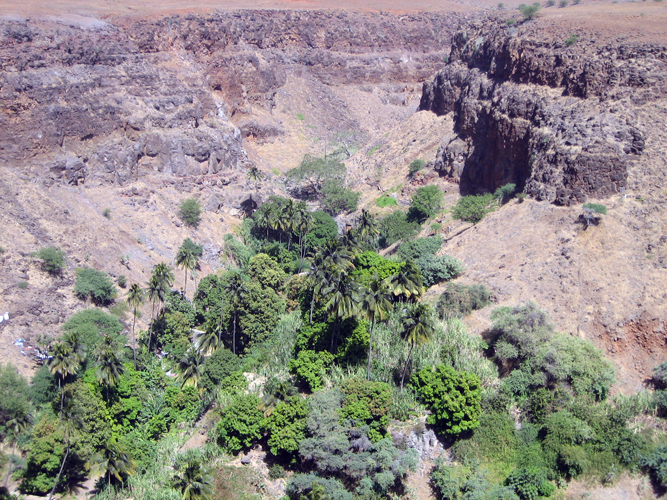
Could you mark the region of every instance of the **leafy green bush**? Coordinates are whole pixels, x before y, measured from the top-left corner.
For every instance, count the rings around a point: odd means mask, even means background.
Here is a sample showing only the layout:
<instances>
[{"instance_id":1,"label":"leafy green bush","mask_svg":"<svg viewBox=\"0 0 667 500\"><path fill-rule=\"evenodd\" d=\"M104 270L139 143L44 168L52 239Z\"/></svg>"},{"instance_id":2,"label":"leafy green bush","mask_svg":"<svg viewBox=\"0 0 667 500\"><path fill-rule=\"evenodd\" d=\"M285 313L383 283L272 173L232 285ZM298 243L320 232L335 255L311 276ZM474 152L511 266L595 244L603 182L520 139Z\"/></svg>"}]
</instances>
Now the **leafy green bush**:
<instances>
[{"instance_id":1,"label":"leafy green bush","mask_svg":"<svg viewBox=\"0 0 667 500\"><path fill-rule=\"evenodd\" d=\"M343 212L351 212L356 211L360 194L344 186L343 181L335 179L328 180L323 183L321 192L322 194L321 203L323 210L330 214L335 216Z\"/></svg>"},{"instance_id":2,"label":"leafy green bush","mask_svg":"<svg viewBox=\"0 0 667 500\"><path fill-rule=\"evenodd\" d=\"M416 193L412 197L411 205L408 212L408 219L422 223L428 219L436 215L440 209L444 199L442 191L436 185L428 185L417 189Z\"/></svg>"},{"instance_id":3,"label":"leafy green bush","mask_svg":"<svg viewBox=\"0 0 667 500\"><path fill-rule=\"evenodd\" d=\"M268 473L269 479L274 480L281 479L286 477L286 471L284 467L281 465L276 463L269 467L269 471Z\"/></svg>"},{"instance_id":4,"label":"leafy green bush","mask_svg":"<svg viewBox=\"0 0 667 500\"><path fill-rule=\"evenodd\" d=\"M530 5L523 4L519 5L518 9L526 21L527 20L531 20L535 18L537 14L541 7L541 5L537 2Z\"/></svg>"},{"instance_id":5,"label":"leafy green bush","mask_svg":"<svg viewBox=\"0 0 667 500\"><path fill-rule=\"evenodd\" d=\"M51 247L44 247L37 251L35 255L42 260L42 268L51 275L58 275L62 272L65 262L65 253L52 245Z\"/></svg>"},{"instance_id":6,"label":"leafy green bush","mask_svg":"<svg viewBox=\"0 0 667 500\"><path fill-rule=\"evenodd\" d=\"M505 487L492 483L486 470L477 468L475 464L469 465L454 465L446 463L439 458L431 474L431 483L436 492L439 499L444 500L459 500L463 499L470 500L482 499L487 500L520 500L511 487Z\"/></svg>"},{"instance_id":7,"label":"leafy green bush","mask_svg":"<svg viewBox=\"0 0 667 500\"><path fill-rule=\"evenodd\" d=\"M299 395L294 395L285 401L278 403L272 413L266 420L264 424L269 436L267 442L270 452L275 456L285 458L292 462L296 461L300 443L306 436L306 421L309 412L308 405L303 397Z\"/></svg>"},{"instance_id":8,"label":"leafy green bush","mask_svg":"<svg viewBox=\"0 0 667 500\"><path fill-rule=\"evenodd\" d=\"M514 196L516 189L516 185L513 183L508 183L496 189L493 196L498 202L502 204L506 203Z\"/></svg>"},{"instance_id":9,"label":"leafy green bush","mask_svg":"<svg viewBox=\"0 0 667 500\"><path fill-rule=\"evenodd\" d=\"M410 163L409 168L409 175L410 177L414 176L414 175L425 167L426 163L424 160L419 159L415 159Z\"/></svg>"},{"instance_id":10,"label":"leafy green bush","mask_svg":"<svg viewBox=\"0 0 667 500\"><path fill-rule=\"evenodd\" d=\"M75 295L82 300L89 300L98 305L108 305L116 296L116 288L110 278L107 274L88 267L84 267L76 269L76 276L74 290Z\"/></svg>"},{"instance_id":11,"label":"leafy green bush","mask_svg":"<svg viewBox=\"0 0 667 500\"><path fill-rule=\"evenodd\" d=\"M76 336L81 343L85 346L85 350L88 354L92 353L103 336L117 336L122 332L123 327L118 318L99 309L95 308L90 308L77 312L63 324L63 330L70 335Z\"/></svg>"},{"instance_id":12,"label":"leafy green bush","mask_svg":"<svg viewBox=\"0 0 667 500\"><path fill-rule=\"evenodd\" d=\"M453 257L445 255L441 256L431 255L426 254L417 260L416 264L419 268L422 278L424 286L428 288L436 284L456 278L463 272L464 268L461 262L457 259Z\"/></svg>"},{"instance_id":13,"label":"leafy green bush","mask_svg":"<svg viewBox=\"0 0 667 500\"><path fill-rule=\"evenodd\" d=\"M354 426L360 427L365 425L369 425L368 438L375 443L384 437L389 420L388 414L392 404L392 390L387 383L367 381L356 377L344 381L341 385L341 389L344 396L343 404L341 410L341 418L350 420Z\"/></svg>"},{"instance_id":14,"label":"leafy green bush","mask_svg":"<svg viewBox=\"0 0 667 500\"><path fill-rule=\"evenodd\" d=\"M397 206L397 202L395 198L391 196L390 196L385 193L376 200L376 203L378 207L383 208L390 206Z\"/></svg>"},{"instance_id":15,"label":"leafy green bush","mask_svg":"<svg viewBox=\"0 0 667 500\"><path fill-rule=\"evenodd\" d=\"M569 47L575 45L578 40L579 36L575 34L570 34L570 35L565 41L565 45Z\"/></svg>"},{"instance_id":16,"label":"leafy green bush","mask_svg":"<svg viewBox=\"0 0 667 500\"><path fill-rule=\"evenodd\" d=\"M547 478L546 472L542 469L535 467L514 469L506 481L505 484L515 490L521 500L536 500L539 496L548 497L555 491L555 485L549 482Z\"/></svg>"},{"instance_id":17,"label":"leafy green bush","mask_svg":"<svg viewBox=\"0 0 667 500\"><path fill-rule=\"evenodd\" d=\"M17 285L19 289L20 289L24 290L28 288L29 284L30 283L23 281L19 281Z\"/></svg>"},{"instance_id":18,"label":"leafy green bush","mask_svg":"<svg viewBox=\"0 0 667 500\"><path fill-rule=\"evenodd\" d=\"M18 374L15 367L10 364L4 366L0 363L0 437L5 434L5 430L4 426L11 420L16 418L20 419L29 413L31 409L28 399L29 387L27 380L22 376Z\"/></svg>"},{"instance_id":19,"label":"leafy green bush","mask_svg":"<svg viewBox=\"0 0 667 500\"><path fill-rule=\"evenodd\" d=\"M492 211L491 205L493 201L493 195L489 194L483 194L485 195L467 196L461 197L453 209L452 214L455 219L457 219L475 224L481 221L486 215Z\"/></svg>"},{"instance_id":20,"label":"leafy green bush","mask_svg":"<svg viewBox=\"0 0 667 500\"><path fill-rule=\"evenodd\" d=\"M399 210L397 210L380 219L380 247L385 248L400 240L405 241L415 236L420 231L420 224L415 221L410 221L405 213Z\"/></svg>"},{"instance_id":21,"label":"leafy green bush","mask_svg":"<svg viewBox=\"0 0 667 500\"><path fill-rule=\"evenodd\" d=\"M124 275L119 275L117 281L118 281L118 285L122 288L126 288L127 284L127 277Z\"/></svg>"},{"instance_id":22,"label":"leafy green bush","mask_svg":"<svg viewBox=\"0 0 667 500\"><path fill-rule=\"evenodd\" d=\"M185 225L196 228L199 224L201 220L201 215L202 211L201 206L198 200L194 198L189 198L182 201L179 206L178 215L179 217Z\"/></svg>"},{"instance_id":23,"label":"leafy green bush","mask_svg":"<svg viewBox=\"0 0 667 500\"><path fill-rule=\"evenodd\" d=\"M421 257L428 254L433 255L440 249L443 243L442 237L438 235L421 238L417 238L403 243L397 248L397 254L400 259L404 261L411 260L416 261Z\"/></svg>"},{"instance_id":24,"label":"leafy green bush","mask_svg":"<svg viewBox=\"0 0 667 500\"><path fill-rule=\"evenodd\" d=\"M301 350L298 354L296 359L292 359L289 363L289 370L296 378L299 383L304 383L310 391L315 391L319 389L323 386L323 377L334 359L333 355L326 351L322 351L318 352L310 350Z\"/></svg>"},{"instance_id":25,"label":"leafy green bush","mask_svg":"<svg viewBox=\"0 0 667 500\"><path fill-rule=\"evenodd\" d=\"M360 284L367 284L377 276L378 279L383 280L398 273L404 264L387 259L372 251L367 251L356 256L354 261L355 269L351 273Z\"/></svg>"},{"instance_id":26,"label":"leafy green bush","mask_svg":"<svg viewBox=\"0 0 667 500\"><path fill-rule=\"evenodd\" d=\"M607 213L607 208L605 205L594 203L587 203L583 205L583 210L588 210L592 212L604 215L608 214Z\"/></svg>"},{"instance_id":27,"label":"leafy green bush","mask_svg":"<svg viewBox=\"0 0 667 500\"><path fill-rule=\"evenodd\" d=\"M109 208L105 208L102 212L102 214L105 218L110 219L111 213L111 209Z\"/></svg>"},{"instance_id":28,"label":"leafy green bush","mask_svg":"<svg viewBox=\"0 0 667 500\"><path fill-rule=\"evenodd\" d=\"M646 470L654 477L656 481L664 487L667 487L667 446L660 446L651 453L640 459L639 466Z\"/></svg>"},{"instance_id":29,"label":"leafy green bush","mask_svg":"<svg viewBox=\"0 0 667 500\"><path fill-rule=\"evenodd\" d=\"M458 372L451 367L440 365L434 369L425 368L413 375L410 382L432 413L427 419L428 423L434 425L441 431L450 435L457 436L464 432L472 430L478 427L481 414L481 385L479 377L473 373L465 372Z\"/></svg>"},{"instance_id":30,"label":"leafy green bush","mask_svg":"<svg viewBox=\"0 0 667 500\"><path fill-rule=\"evenodd\" d=\"M491 295L487 288L483 285L465 285L452 283L447 285L444 292L440 296L436 305L436 309L442 319L450 317L456 317L465 316L476 310L480 309L486 306L490 303Z\"/></svg>"},{"instance_id":31,"label":"leafy green bush","mask_svg":"<svg viewBox=\"0 0 667 500\"><path fill-rule=\"evenodd\" d=\"M248 449L257 441L262 437L262 430L264 418L262 412L258 409L261 402L255 394L237 395L230 405L220 411L221 417L216 427L218 444L227 452L232 454L236 454L244 449Z\"/></svg>"},{"instance_id":32,"label":"leafy green bush","mask_svg":"<svg viewBox=\"0 0 667 500\"><path fill-rule=\"evenodd\" d=\"M201 386L210 393L214 392L215 388L226 378L234 372L240 369L241 363L239 358L228 349L218 348L212 355L205 360L201 380Z\"/></svg>"},{"instance_id":33,"label":"leafy green bush","mask_svg":"<svg viewBox=\"0 0 667 500\"><path fill-rule=\"evenodd\" d=\"M315 157L306 154L304 158L299 166L287 172L287 178L298 185L298 189L305 195L311 198L319 196L325 183L333 181L337 181L340 186L346 177L346 166L333 157L329 156L327 158Z\"/></svg>"},{"instance_id":34,"label":"leafy green bush","mask_svg":"<svg viewBox=\"0 0 667 500\"><path fill-rule=\"evenodd\" d=\"M315 211L310 214L312 218L313 226L311 230L307 233L305 237L308 247L313 248L321 248L326 242L338 237L338 226L334 219L327 213L323 211Z\"/></svg>"}]
</instances>

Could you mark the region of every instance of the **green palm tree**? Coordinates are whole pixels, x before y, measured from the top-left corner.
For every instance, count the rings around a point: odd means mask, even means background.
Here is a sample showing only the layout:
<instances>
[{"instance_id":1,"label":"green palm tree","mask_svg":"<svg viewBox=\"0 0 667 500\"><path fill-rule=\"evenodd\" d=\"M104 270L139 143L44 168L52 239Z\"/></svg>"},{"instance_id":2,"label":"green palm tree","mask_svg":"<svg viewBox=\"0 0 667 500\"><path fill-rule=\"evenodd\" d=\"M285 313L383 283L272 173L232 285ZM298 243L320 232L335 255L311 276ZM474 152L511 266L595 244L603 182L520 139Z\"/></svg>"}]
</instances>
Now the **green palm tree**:
<instances>
[{"instance_id":1,"label":"green palm tree","mask_svg":"<svg viewBox=\"0 0 667 500\"><path fill-rule=\"evenodd\" d=\"M182 388L186 386L192 386L197 388L203 372L203 356L195 349L190 348L178 362L177 370L182 381Z\"/></svg>"},{"instance_id":2,"label":"green palm tree","mask_svg":"<svg viewBox=\"0 0 667 500\"><path fill-rule=\"evenodd\" d=\"M219 347L220 341L218 333L217 321L208 321L205 331L193 330L193 344L196 350L204 356L211 356L217 349Z\"/></svg>"},{"instance_id":3,"label":"green palm tree","mask_svg":"<svg viewBox=\"0 0 667 500\"><path fill-rule=\"evenodd\" d=\"M133 357L135 370L137 369L136 354L136 344L135 327L138 308L142 306L145 300L145 294L143 289L136 283L130 287L126 301L128 305L132 308L133 312L132 337L133 339Z\"/></svg>"},{"instance_id":4,"label":"green palm tree","mask_svg":"<svg viewBox=\"0 0 667 500\"><path fill-rule=\"evenodd\" d=\"M186 463L184 467L175 474L172 480L172 487L179 491L182 496L182 500L207 500L212 497L213 489L212 485L213 479L205 468L203 468L199 462L192 460Z\"/></svg>"},{"instance_id":5,"label":"green palm tree","mask_svg":"<svg viewBox=\"0 0 667 500\"><path fill-rule=\"evenodd\" d=\"M65 378L76 373L80 366L80 355L73 349L72 345L64 341L55 344L52 349L51 356L48 366L51 372L58 380L58 386L61 392L60 419L62 419L63 411Z\"/></svg>"},{"instance_id":6,"label":"green palm tree","mask_svg":"<svg viewBox=\"0 0 667 500\"><path fill-rule=\"evenodd\" d=\"M360 300L358 306L359 312L362 317L370 321L368 358L367 367L367 380L370 380L371 363L372 355L373 329L377 320L382 320L387 310L391 307L391 303L389 299L390 293L385 282L378 280L377 275L375 280L371 282L370 286L362 291Z\"/></svg>"},{"instance_id":7,"label":"green palm tree","mask_svg":"<svg viewBox=\"0 0 667 500\"><path fill-rule=\"evenodd\" d=\"M407 308L405 317L403 322L404 332L404 339L410 344L410 348L406 362L401 377L401 389L403 389L404 383L404 379L411 357L415 345L421 345L430 340L435 330L434 314L432 308L426 304L418 303Z\"/></svg>"},{"instance_id":8,"label":"green palm tree","mask_svg":"<svg viewBox=\"0 0 667 500\"><path fill-rule=\"evenodd\" d=\"M363 209L360 216L358 220L357 231L360 236L364 239L368 239L377 238L380 233L379 225L375 216L365 209Z\"/></svg>"},{"instance_id":9,"label":"green palm tree","mask_svg":"<svg viewBox=\"0 0 667 500\"><path fill-rule=\"evenodd\" d=\"M118 481L122 483L127 476L132 476L136 471L136 463L124 448L114 441L102 443L102 450L92 458L93 465L91 468L91 474L101 474L106 476L108 486L111 487L111 478L113 477Z\"/></svg>"},{"instance_id":10,"label":"green palm tree","mask_svg":"<svg viewBox=\"0 0 667 500\"><path fill-rule=\"evenodd\" d=\"M198 258L193 251L189 248L185 248L181 247L178 251L176 257L176 263L177 267L181 267L185 273L185 277L184 294L187 294L187 274L188 270L193 271L198 268L199 265Z\"/></svg>"},{"instance_id":11,"label":"green palm tree","mask_svg":"<svg viewBox=\"0 0 667 500\"><path fill-rule=\"evenodd\" d=\"M238 309L242 306L246 291L245 284L242 275L237 272L232 272L228 278L224 286L225 291L227 296L229 305L231 308L233 316L232 325L233 332L232 335L232 352L236 355L236 332L238 320Z\"/></svg>"},{"instance_id":12,"label":"green palm tree","mask_svg":"<svg viewBox=\"0 0 667 500\"><path fill-rule=\"evenodd\" d=\"M331 346L330 348L332 355L335 351L337 338L342 320L350 316L356 312L358 297L358 286L350 277L347 272L334 268L332 276L327 280L328 285L321 290L322 295L329 298L325 306L327 313L334 316L334 326L331 338Z\"/></svg>"},{"instance_id":13,"label":"green palm tree","mask_svg":"<svg viewBox=\"0 0 667 500\"><path fill-rule=\"evenodd\" d=\"M11 433L13 446L8 467L8 469L4 483L6 489L12 468L14 456L16 452L16 447L19 436L25 432L33 423L33 416L29 413L25 413L12 419L7 422L6 427Z\"/></svg>"},{"instance_id":14,"label":"green palm tree","mask_svg":"<svg viewBox=\"0 0 667 500\"><path fill-rule=\"evenodd\" d=\"M55 481L49 495L48 500L52 500L53 496L58 485L71 448L71 438L73 434L81 429L84 425L82 420L75 409L68 403L64 410L61 407L61 418L59 422L59 426L64 429L65 452ZM67 400L71 400L69 396Z\"/></svg>"},{"instance_id":15,"label":"green palm tree","mask_svg":"<svg viewBox=\"0 0 667 500\"><path fill-rule=\"evenodd\" d=\"M281 232L287 233L288 239L288 253L291 246L292 235L295 228L295 213L296 207L294 202L292 199L288 199L283 205L278 216L278 226Z\"/></svg>"},{"instance_id":16,"label":"green palm tree","mask_svg":"<svg viewBox=\"0 0 667 500\"><path fill-rule=\"evenodd\" d=\"M95 377L99 384L106 388L107 396L108 401L109 389L117 385L120 381L125 368L122 363L123 355L122 347L117 340L109 336L105 336L99 344L95 352L96 364Z\"/></svg>"},{"instance_id":17,"label":"green palm tree","mask_svg":"<svg viewBox=\"0 0 667 500\"><path fill-rule=\"evenodd\" d=\"M393 294L400 302L408 301L409 302L416 302L423 293L423 285L421 275L418 267L412 262L408 261L404 265L397 273L389 278L389 284Z\"/></svg>"},{"instance_id":18,"label":"green palm tree","mask_svg":"<svg viewBox=\"0 0 667 500\"><path fill-rule=\"evenodd\" d=\"M174 275L170 266L165 263L160 263L153 266L151 278L148 283L148 292L149 300L152 302L153 308L151 316L151 325L149 329L149 341L148 350L150 353L153 329L155 307L156 303L164 304L167 296L174 282ZM162 312L165 312L162 307Z\"/></svg>"},{"instance_id":19,"label":"green palm tree","mask_svg":"<svg viewBox=\"0 0 667 500\"><path fill-rule=\"evenodd\" d=\"M258 169L256 165L253 165L249 170L247 174L248 179L253 180L255 184L255 191L257 191L258 184L262 179L263 181L263 176L262 172Z\"/></svg>"}]
</instances>

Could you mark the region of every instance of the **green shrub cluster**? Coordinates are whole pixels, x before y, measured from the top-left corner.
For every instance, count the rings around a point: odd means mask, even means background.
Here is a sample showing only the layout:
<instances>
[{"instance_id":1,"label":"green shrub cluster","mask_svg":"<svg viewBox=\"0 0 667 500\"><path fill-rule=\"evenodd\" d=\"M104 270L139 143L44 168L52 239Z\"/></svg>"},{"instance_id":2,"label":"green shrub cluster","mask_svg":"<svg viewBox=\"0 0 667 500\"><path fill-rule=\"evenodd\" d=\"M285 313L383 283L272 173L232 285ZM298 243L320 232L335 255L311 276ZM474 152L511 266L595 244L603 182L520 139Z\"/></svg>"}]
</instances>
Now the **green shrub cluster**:
<instances>
[{"instance_id":1,"label":"green shrub cluster","mask_svg":"<svg viewBox=\"0 0 667 500\"><path fill-rule=\"evenodd\" d=\"M107 274L88 267L85 267L76 269L76 276L74 290L75 295L82 300L89 300L98 305L106 305L113 301L117 294L117 290L111 279Z\"/></svg>"},{"instance_id":2,"label":"green shrub cluster","mask_svg":"<svg viewBox=\"0 0 667 500\"><path fill-rule=\"evenodd\" d=\"M492 205L494 199L492 194L483 194L485 195L465 196L461 197L453 209L452 214L455 219L457 219L475 224L479 222L489 213L493 210Z\"/></svg>"},{"instance_id":3,"label":"green shrub cluster","mask_svg":"<svg viewBox=\"0 0 667 500\"><path fill-rule=\"evenodd\" d=\"M45 247L37 251L35 255L42 260L42 267L45 271L54 276L61 274L65 264L65 253L61 250L53 246Z\"/></svg>"},{"instance_id":4,"label":"green shrub cluster","mask_svg":"<svg viewBox=\"0 0 667 500\"><path fill-rule=\"evenodd\" d=\"M491 300L491 295L488 289L483 285L465 285L453 283L447 285L444 292L439 296L436 308L441 318L458 317L467 315L476 310L481 309L488 305Z\"/></svg>"},{"instance_id":5,"label":"green shrub cluster","mask_svg":"<svg viewBox=\"0 0 667 500\"><path fill-rule=\"evenodd\" d=\"M187 226L197 228L201 220L201 215L202 211L201 206L197 199L193 198L189 198L182 201L179 206L178 215L182 222Z\"/></svg>"}]
</instances>

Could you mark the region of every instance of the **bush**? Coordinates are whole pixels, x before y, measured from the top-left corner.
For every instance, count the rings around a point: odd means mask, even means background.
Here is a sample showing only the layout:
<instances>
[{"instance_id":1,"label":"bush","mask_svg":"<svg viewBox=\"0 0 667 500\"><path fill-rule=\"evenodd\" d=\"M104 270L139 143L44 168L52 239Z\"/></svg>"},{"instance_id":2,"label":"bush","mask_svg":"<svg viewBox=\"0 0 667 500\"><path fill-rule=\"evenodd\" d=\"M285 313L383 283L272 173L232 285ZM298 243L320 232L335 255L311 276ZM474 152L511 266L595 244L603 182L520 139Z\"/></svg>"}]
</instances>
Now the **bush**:
<instances>
[{"instance_id":1,"label":"bush","mask_svg":"<svg viewBox=\"0 0 667 500\"><path fill-rule=\"evenodd\" d=\"M367 381L356 377L345 381L340 385L344 396L343 404L340 412L343 419L348 419L355 427L369 426L368 438L375 443L384 437L389 420L388 414L392 404L392 390L387 383Z\"/></svg>"},{"instance_id":2,"label":"bush","mask_svg":"<svg viewBox=\"0 0 667 500\"><path fill-rule=\"evenodd\" d=\"M578 40L579 36L575 34L571 34L565 41L565 45L569 47L570 46L575 45Z\"/></svg>"},{"instance_id":3,"label":"bush","mask_svg":"<svg viewBox=\"0 0 667 500\"><path fill-rule=\"evenodd\" d=\"M352 212L356 210L360 194L344 186L343 181L336 179L324 181L322 188L322 193L321 204L323 209L328 213L335 216L344 211L348 212Z\"/></svg>"},{"instance_id":4,"label":"bush","mask_svg":"<svg viewBox=\"0 0 667 500\"><path fill-rule=\"evenodd\" d=\"M432 413L427 417L427 423L436 426L438 430L453 436L457 436L464 432L472 430L478 427L481 414L481 385L479 377L473 373L465 372L458 372L451 367L440 365L434 369L427 367L413 375L410 382Z\"/></svg>"},{"instance_id":5,"label":"bush","mask_svg":"<svg viewBox=\"0 0 667 500\"><path fill-rule=\"evenodd\" d=\"M119 275L117 281L118 281L118 285L122 288L126 288L127 284L127 279L125 275Z\"/></svg>"},{"instance_id":6,"label":"bush","mask_svg":"<svg viewBox=\"0 0 667 500\"><path fill-rule=\"evenodd\" d=\"M116 336L122 332L123 327L118 318L105 312L102 309L92 308L80 311L76 313L65 322L63 329L66 333L77 336L86 348L87 353L92 353L99 342L102 336Z\"/></svg>"},{"instance_id":7,"label":"bush","mask_svg":"<svg viewBox=\"0 0 667 500\"><path fill-rule=\"evenodd\" d=\"M516 185L513 183L509 183L500 187L495 191L493 196L499 203L503 204L510 200L513 196L516 190Z\"/></svg>"},{"instance_id":8,"label":"bush","mask_svg":"<svg viewBox=\"0 0 667 500\"><path fill-rule=\"evenodd\" d=\"M608 214L607 213L607 208L605 205L594 203L585 203L582 208L585 210L588 210L592 212L604 215Z\"/></svg>"},{"instance_id":9,"label":"bush","mask_svg":"<svg viewBox=\"0 0 667 500\"><path fill-rule=\"evenodd\" d=\"M313 222L313 228L305 235L305 241L310 248L320 248L328 241L338 237L338 226L335 220L327 213L323 211L315 211L310 214Z\"/></svg>"},{"instance_id":10,"label":"bush","mask_svg":"<svg viewBox=\"0 0 667 500\"><path fill-rule=\"evenodd\" d=\"M461 197L453 209L452 214L454 218L475 224L481 221L486 215L492 211L491 204L493 201L493 195L489 194L484 195L468 196Z\"/></svg>"},{"instance_id":11,"label":"bush","mask_svg":"<svg viewBox=\"0 0 667 500\"><path fill-rule=\"evenodd\" d=\"M559 5L560 8L563 8L567 6L568 4L568 0L560 0Z\"/></svg>"},{"instance_id":12,"label":"bush","mask_svg":"<svg viewBox=\"0 0 667 500\"><path fill-rule=\"evenodd\" d=\"M323 386L323 377L334 359L333 355L326 351L317 352L310 350L301 350L298 354L296 359L292 359L289 363L289 370L296 378L298 382L306 385L310 391L315 391L319 389Z\"/></svg>"},{"instance_id":13,"label":"bush","mask_svg":"<svg viewBox=\"0 0 667 500\"><path fill-rule=\"evenodd\" d=\"M309 412L308 405L304 398L299 395L294 395L287 400L278 404L273 411L270 416L266 419L265 426L269 436L267 443L270 451L274 456L286 458L292 462L296 461L300 443L306 436L306 421Z\"/></svg>"},{"instance_id":14,"label":"bush","mask_svg":"<svg viewBox=\"0 0 667 500\"><path fill-rule=\"evenodd\" d=\"M401 260L405 261L410 260L415 261L425 255L434 255L441 247L443 243L443 240L441 236L429 236L429 237L413 239L402 243L398 248L396 253Z\"/></svg>"},{"instance_id":15,"label":"bush","mask_svg":"<svg viewBox=\"0 0 667 500\"><path fill-rule=\"evenodd\" d=\"M221 411L221 418L216 427L218 438L218 444L227 452L231 454L236 454L244 449L248 449L262 437L262 430L264 418L262 412L258 409L261 402L259 398L253 394L236 396L230 405Z\"/></svg>"},{"instance_id":16,"label":"bush","mask_svg":"<svg viewBox=\"0 0 667 500\"><path fill-rule=\"evenodd\" d=\"M98 305L108 305L116 296L116 288L110 278L107 274L88 267L84 267L76 269L76 276L74 292L77 297L83 300L91 300Z\"/></svg>"},{"instance_id":17,"label":"bush","mask_svg":"<svg viewBox=\"0 0 667 500\"><path fill-rule=\"evenodd\" d=\"M399 210L397 210L383 217L380 222L380 247L385 248L400 240L405 241L415 236L420 231L420 223L408 220L407 214Z\"/></svg>"},{"instance_id":18,"label":"bush","mask_svg":"<svg viewBox=\"0 0 667 500\"><path fill-rule=\"evenodd\" d=\"M65 253L54 246L41 248L35 255L42 260L42 269L52 275L58 275L62 272L65 262Z\"/></svg>"},{"instance_id":19,"label":"bush","mask_svg":"<svg viewBox=\"0 0 667 500\"><path fill-rule=\"evenodd\" d=\"M525 20L531 20L535 18L537 14L541 7L540 3L534 3L530 5L523 4L519 5L518 9L523 16Z\"/></svg>"},{"instance_id":20,"label":"bush","mask_svg":"<svg viewBox=\"0 0 667 500\"><path fill-rule=\"evenodd\" d=\"M555 490L555 486L548 481L545 470L535 467L514 469L506 481L506 485L514 489L521 500L536 500L539 496L549 497Z\"/></svg>"},{"instance_id":21,"label":"bush","mask_svg":"<svg viewBox=\"0 0 667 500\"><path fill-rule=\"evenodd\" d=\"M487 288L483 285L464 285L451 283L447 285L446 289L440 296L437 303L436 308L441 318L456 317L465 316L476 310L480 309L486 306L490 303L491 295Z\"/></svg>"},{"instance_id":22,"label":"bush","mask_svg":"<svg viewBox=\"0 0 667 500\"><path fill-rule=\"evenodd\" d=\"M21 281L17 283L18 288L24 290L28 288L29 284L30 283L23 281Z\"/></svg>"},{"instance_id":23,"label":"bush","mask_svg":"<svg viewBox=\"0 0 667 500\"><path fill-rule=\"evenodd\" d=\"M456 278L463 272L464 268L462 264L458 259L446 255L442 256L430 255L427 254L417 260L416 263L420 270L424 286L428 288L436 284Z\"/></svg>"},{"instance_id":24,"label":"bush","mask_svg":"<svg viewBox=\"0 0 667 500\"><path fill-rule=\"evenodd\" d=\"M377 277L378 279L383 280L398 273L403 266L403 264L386 258L381 256L375 252L371 251L368 251L356 256L354 262L355 268L351 274L360 283L366 285Z\"/></svg>"},{"instance_id":25,"label":"bush","mask_svg":"<svg viewBox=\"0 0 667 500\"><path fill-rule=\"evenodd\" d=\"M182 201L179 206L178 216L186 226L192 227L196 228L200 223L202 210L199 202L194 198L189 198Z\"/></svg>"},{"instance_id":26,"label":"bush","mask_svg":"<svg viewBox=\"0 0 667 500\"><path fill-rule=\"evenodd\" d=\"M415 159L410 163L409 168L409 176L411 177L424 168L426 164L426 162L420 159Z\"/></svg>"},{"instance_id":27,"label":"bush","mask_svg":"<svg viewBox=\"0 0 667 500\"><path fill-rule=\"evenodd\" d=\"M228 349L218 348L212 355L205 360L201 380L201 386L210 393L214 392L215 388L221 384L223 380L229 376L234 372L240 369L241 363L239 358Z\"/></svg>"},{"instance_id":28,"label":"bush","mask_svg":"<svg viewBox=\"0 0 667 500\"><path fill-rule=\"evenodd\" d=\"M102 212L102 214L105 218L110 219L111 213L111 209L109 208L105 208Z\"/></svg>"},{"instance_id":29,"label":"bush","mask_svg":"<svg viewBox=\"0 0 667 500\"><path fill-rule=\"evenodd\" d=\"M436 185L430 185L418 188L416 192L413 196L410 208L408 212L408 219L422 223L428 219L436 215L440 209L444 198L442 191Z\"/></svg>"},{"instance_id":30,"label":"bush","mask_svg":"<svg viewBox=\"0 0 667 500\"><path fill-rule=\"evenodd\" d=\"M271 466L268 473L269 479L274 480L281 479L286 477L286 472L285 468L281 465L276 463Z\"/></svg>"}]
</instances>

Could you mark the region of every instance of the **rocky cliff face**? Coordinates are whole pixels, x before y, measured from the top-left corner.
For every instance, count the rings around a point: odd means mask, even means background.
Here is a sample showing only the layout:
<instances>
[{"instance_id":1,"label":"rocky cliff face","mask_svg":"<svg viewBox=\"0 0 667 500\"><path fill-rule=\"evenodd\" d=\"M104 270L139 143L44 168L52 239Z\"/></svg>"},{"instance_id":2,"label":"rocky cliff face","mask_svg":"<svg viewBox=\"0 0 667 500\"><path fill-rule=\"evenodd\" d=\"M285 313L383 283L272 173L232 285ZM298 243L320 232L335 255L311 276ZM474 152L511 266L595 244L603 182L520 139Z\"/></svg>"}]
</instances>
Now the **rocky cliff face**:
<instances>
[{"instance_id":1,"label":"rocky cliff face","mask_svg":"<svg viewBox=\"0 0 667 500\"><path fill-rule=\"evenodd\" d=\"M50 180L76 184L84 182L123 183L145 174L160 173L182 177L229 176L249 163L242 141L244 137L270 137L284 133L279 122L233 119L254 106L271 112L276 92L292 76L306 76L324 85L368 84L422 81L441 67L449 49L448 41L462 19L456 14L426 14L401 16L375 13L244 11L200 17L192 15L154 20L83 21L66 19L9 21L0 23L0 160L17 165L47 163ZM353 129L358 126L350 118L343 128Z\"/></svg>"},{"instance_id":2,"label":"rocky cliff face","mask_svg":"<svg viewBox=\"0 0 667 500\"><path fill-rule=\"evenodd\" d=\"M591 39L566 37L553 40L529 23L516 29L498 21L471 23L455 35L449 65L424 85L420 108L443 114L454 112L455 135L445 138L435 161L435 169L459 182L463 195L491 191L510 181L535 198L564 205L583 201L588 197L604 197L624 191L629 168L645 148L646 131L637 122L634 109L667 94L663 76L667 65L667 50L661 46L617 42L601 46Z\"/></svg>"}]
</instances>

